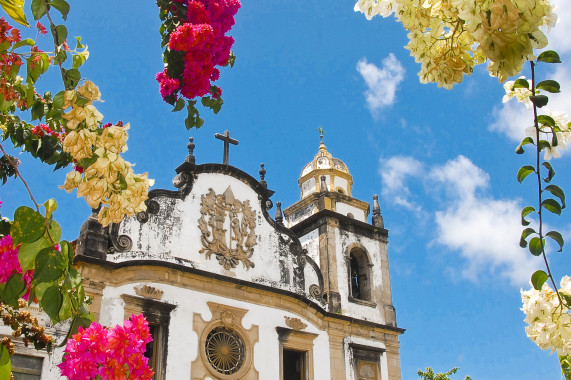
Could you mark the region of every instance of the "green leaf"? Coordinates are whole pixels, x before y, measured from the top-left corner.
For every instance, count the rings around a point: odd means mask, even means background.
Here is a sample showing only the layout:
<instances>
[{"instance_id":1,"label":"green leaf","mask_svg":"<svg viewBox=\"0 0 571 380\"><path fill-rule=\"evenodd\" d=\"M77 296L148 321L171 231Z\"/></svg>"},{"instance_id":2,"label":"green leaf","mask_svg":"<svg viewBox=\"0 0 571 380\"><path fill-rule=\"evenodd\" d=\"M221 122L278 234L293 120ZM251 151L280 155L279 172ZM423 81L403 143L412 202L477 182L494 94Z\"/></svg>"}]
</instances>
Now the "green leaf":
<instances>
[{"instance_id":1,"label":"green leaf","mask_svg":"<svg viewBox=\"0 0 571 380\"><path fill-rule=\"evenodd\" d=\"M531 280L533 287L537 290L541 290L542 287L549 277L548 276L543 270L538 270L532 274Z\"/></svg>"},{"instance_id":2,"label":"green leaf","mask_svg":"<svg viewBox=\"0 0 571 380\"><path fill-rule=\"evenodd\" d=\"M59 312L61 308L63 301L63 297L57 285L55 285L46 289L44 293L40 302L40 305L43 309L53 321L59 321Z\"/></svg>"},{"instance_id":3,"label":"green leaf","mask_svg":"<svg viewBox=\"0 0 571 380\"><path fill-rule=\"evenodd\" d=\"M33 46L35 45L35 41L33 39L29 38L25 39L24 39L18 42L13 45L11 51L13 51L18 48L24 46ZM0 0L1 1L3 0Z\"/></svg>"},{"instance_id":4,"label":"green leaf","mask_svg":"<svg viewBox=\"0 0 571 380\"><path fill-rule=\"evenodd\" d=\"M548 191L552 194L560 199L562 204L561 208L563 209L566 207L565 200L565 194L563 190L559 187L555 185L548 185L544 190L544 191Z\"/></svg>"},{"instance_id":5,"label":"green leaf","mask_svg":"<svg viewBox=\"0 0 571 380\"><path fill-rule=\"evenodd\" d=\"M60 240L62 232L60 225L54 220L51 220L49 227L47 233L48 231L49 236L54 243L56 243Z\"/></svg>"},{"instance_id":6,"label":"green leaf","mask_svg":"<svg viewBox=\"0 0 571 380\"><path fill-rule=\"evenodd\" d=\"M183 109L185 105L185 102L184 98L180 97L176 102L176 103L172 111L173 112L177 112Z\"/></svg>"},{"instance_id":7,"label":"green leaf","mask_svg":"<svg viewBox=\"0 0 571 380\"><path fill-rule=\"evenodd\" d=\"M532 228L527 228L522 231L522 232L520 240L520 247L524 248L527 247L527 237L532 234L537 232Z\"/></svg>"},{"instance_id":8,"label":"green leaf","mask_svg":"<svg viewBox=\"0 0 571 380\"><path fill-rule=\"evenodd\" d=\"M56 44L59 45L63 44L66 41L68 32L67 31L67 27L66 29L65 25L57 25L55 28L56 34Z\"/></svg>"},{"instance_id":9,"label":"green leaf","mask_svg":"<svg viewBox=\"0 0 571 380\"><path fill-rule=\"evenodd\" d=\"M38 253L43 249L51 246L51 242L44 236L32 243L25 243L21 245L18 251L18 258L23 271L34 269L35 265L35 260Z\"/></svg>"},{"instance_id":10,"label":"green leaf","mask_svg":"<svg viewBox=\"0 0 571 380\"><path fill-rule=\"evenodd\" d=\"M0 345L1 354L0 355L0 379L10 379L11 377L11 364L10 357L9 353L7 349L4 345Z\"/></svg>"},{"instance_id":11,"label":"green leaf","mask_svg":"<svg viewBox=\"0 0 571 380\"><path fill-rule=\"evenodd\" d=\"M517 174L517 181L521 183L529 174L534 173L535 173L535 168L532 166L527 165L520 168Z\"/></svg>"},{"instance_id":12,"label":"green leaf","mask_svg":"<svg viewBox=\"0 0 571 380\"><path fill-rule=\"evenodd\" d=\"M63 255L67 257L67 262L72 263L73 262L74 254L73 248L71 244L67 241L63 240L59 243L60 245L60 251Z\"/></svg>"},{"instance_id":13,"label":"green leaf","mask_svg":"<svg viewBox=\"0 0 571 380\"><path fill-rule=\"evenodd\" d=\"M14 212L14 221L11 228L12 237L14 241L14 244L25 243L31 243L39 239L44 234L45 228L45 219L41 214L26 206L21 206Z\"/></svg>"},{"instance_id":14,"label":"green leaf","mask_svg":"<svg viewBox=\"0 0 571 380\"><path fill-rule=\"evenodd\" d=\"M65 286L69 288L74 288L78 287L81 283L82 278L80 273L79 272L74 266L70 267L65 280Z\"/></svg>"},{"instance_id":15,"label":"green leaf","mask_svg":"<svg viewBox=\"0 0 571 380\"><path fill-rule=\"evenodd\" d=\"M560 85L557 81L551 80L544 80L537 84L536 88L544 90L551 93L559 93L560 91Z\"/></svg>"},{"instance_id":16,"label":"green leaf","mask_svg":"<svg viewBox=\"0 0 571 380\"><path fill-rule=\"evenodd\" d=\"M41 250L37 255L35 261L34 281L37 283L54 281L60 278L66 267L66 262L63 254L52 247L48 247Z\"/></svg>"},{"instance_id":17,"label":"green leaf","mask_svg":"<svg viewBox=\"0 0 571 380\"><path fill-rule=\"evenodd\" d=\"M23 8L24 4L24 0L0 0L0 5L7 14L12 19L23 26L30 27L30 25L27 20Z\"/></svg>"},{"instance_id":18,"label":"green leaf","mask_svg":"<svg viewBox=\"0 0 571 380\"><path fill-rule=\"evenodd\" d=\"M546 105L548 104L548 97L544 95L534 95L530 96L530 99L535 106L539 108L541 108Z\"/></svg>"},{"instance_id":19,"label":"green leaf","mask_svg":"<svg viewBox=\"0 0 571 380\"><path fill-rule=\"evenodd\" d=\"M538 144L538 147L541 152L544 149L549 149L551 148L551 144L548 141L544 140L540 140Z\"/></svg>"},{"instance_id":20,"label":"green leaf","mask_svg":"<svg viewBox=\"0 0 571 380\"><path fill-rule=\"evenodd\" d=\"M10 233L10 231L11 225L9 221L2 219L0 219L0 235L9 235Z\"/></svg>"},{"instance_id":21,"label":"green leaf","mask_svg":"<svg viewBox=\"0 0 571 380\"><path fill-rule=\"evenodd\" d=\"M59 311L59 315L58 316L59 320L64 320L68 319L72 317L72 311L71 302L68 294L63 294L62 300L62 304Z\"/></svg>"},{"instance_id":22,"label":"green leaf","mask_svg":"<svg viewBox=\"0 0 571 380\"><path fill-rule=\"evenodd\" d=\"M81 38L82 37L79 36L75 37L76 41L76 49L84 48L85 47L82 43L81 45Z\"/></svg>"},{"instance_id":23,"label":"green leaf","mask_svg":"<svg viewBox=\"0 0 571 380\"><path fill-rule=\"evenodd\" d=\"M84 55L80 54L74 54L72 58L72 64L74 69L77 69L86 62L84 61L86 60Z\"/></svg>"},{"instance_id":24,"label":"green leaf","mask_svg":"<svg viewBox=\"0 0 571 380\"><path fill-rule=\"evenodd\" d=\"M64 0L51 0L48 4L55 8L56 9L62 14L62 17L65 21L69 12L70 8L69 4Z\"/></svg>"},{"instance_id":25,"label":"green leaf","mask_svg":"<svg viewBox=\"0 0 571 380\"><path fill-rule=\"evenodd\" d=\"M562 249L564 244L564 240L562 236L559 232L555 231L551 231L545 234L552 239L556 242L557 242L560 248L557 252L562 252Z\"/></svg>"},{"instance_id":26,"label":"green leaf","mask_svg":"<svg viewBox=\"0 0 571 380\"><path fill-rule=\"evenodd\" d=\"M541 255L543 251L543 248L545 241L540 240L538 237L534 237L530 240L529 245L529 250L532 255L537 256Z\"/></svg>"},{"instance_id":27,"label":"green leaf","mask_svg":"<svg viewBox=\"0 0 571 380\"><path fill-rule=\"evenodd\" d=\"M66 84L66 89L71 90L75 88L79 82L81 78L81 76L80 72L76 69L72 68L73 69L68 70L65 72Z\"/></svg>"},{"instance_id":28,"label":"green leaf","mask_svg":"<svg viewBox=\"0 0 571 380\"><path fill-rule=\"evenodd\" d=\"M50 199L44 203L44 206L46 210L46 217L49 218L57 208L57 203L55 199Z\"/></svg>"},{"instance_id":29,"label":"green leaf","mask_svg":"<svg viewBox=\"0 0 571 380\"><path fill-rule=\"evenodd\" d=\"M529 82L526 79L520 78L514 82L513 89L519 88L523 88L528 89L530 88Z\"/></svg>"},{"instance_id":30,"label":"green leaf","mask_svg":"<svg viewBox=\"0 0 571 380\"><path fill-rule=\"evenodd\" d=\"M38 20L46 14L47 10L44 0L32 0L32 2L31 7L33 16L35 20Z\"/></svg>"},{"instance_id":31,"label":"green leaf","mask_svg":"<svg viewBox=\"0 0 571 380\"><path fill-rule=\"evenodd\" d=\"M538 56L537 62L553 63L561 63L561 61L559 55L554 51L551 50L543 52Z\"/></svg>"},{"instance_id":32,"label":"green leaf","mask_svg":"<svg viewBox=\"0 0 571 380\"><path fill-rule=\"evenodd\" d=\"M60 91L54 96L52 105L59 110L61 110L63 106L64 102L64 95L65 91Z\"/></svg>"},{"instance_id":33,"label":"green leaf","mask_svg":"<svg viewBox=\"0 0 571 380\"><path fill-rule=\"evenodd\" d=\"M538 123L552 127L555 127L556 123L554 119L551 117L547 115L539 115L538 118Z\"/></svg>"},{"instance_id":34,"label":"green leaf","mask_svg":"<svg viewBox=\"0 0 571 380\"><path fill-rule=\"evenodd\" d=\"M543 166L548 169L548 175L543 180L547 183L549 183L551 181L555 174L555 172L549 162L543 162L542 165Z\"/></svg>"},{"instance_id":35,"label":"green leaf","mask_svg":"<svg viewBox=\"0 0 571 380\"><path fill-rule=\"evenodd\" d=\"M546 200L542 201L541 206L547 210L555 214L560 215L562 207L561 206L556 200L552 199L544 199Z\"/></svg>"},{"instance_id":36,"label":"green leaf","mask_svg":"<svg viewBox=\"0 0 571 380\"><path fill-rule=\"evenodd\" d=\"M26 287L26 283L22 279L21 274L15 273L10 277L5 286L4 290L4 294L3 301L12 306L18 307L17 300L24 294Z\"/></svg>"},{"instance_id":37,"label":"green leaf","mask_svg":"<svg viewBox=\"0 0 571 380\"><path fill-rule=\"evenodd\" d=\"M527 226L529 225L529 221L524 218L536 210L533 207L529 206L525 207L521 211L521 225L523 226Z\"/></svg>"},{"instance_id":38,"label":"green leaf","mask_svg":"<svg viewBox=\"0 0 571 380\"><path fill-rule=\"evenodd\" d=\"M0 345L0 366L3 366L9 363L10 363L10 357L9 352L5 346L4 345ZM0 377L0 378L4 378L2 377Z\"/></svg>"}]
</instances>

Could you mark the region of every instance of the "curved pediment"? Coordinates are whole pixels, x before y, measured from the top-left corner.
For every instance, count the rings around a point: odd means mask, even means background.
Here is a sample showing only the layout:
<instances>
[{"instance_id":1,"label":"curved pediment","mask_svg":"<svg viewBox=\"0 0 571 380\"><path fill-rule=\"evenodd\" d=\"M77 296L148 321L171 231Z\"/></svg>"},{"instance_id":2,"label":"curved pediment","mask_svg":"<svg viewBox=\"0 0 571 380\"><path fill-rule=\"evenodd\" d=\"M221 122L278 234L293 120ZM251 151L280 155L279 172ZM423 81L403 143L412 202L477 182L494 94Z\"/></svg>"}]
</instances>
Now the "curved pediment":
<instances>
[{"instance_id":1,"label":"curved pediment","mask_svg":"<svg viewBox=\"0 0 571 380\"><path fill-rule=\"evenodd\" d=\"M148 210L138 215L124 220L112 228L110 236L111 253L104 256L105 260L112 263L141 262L160 262L180 265L187 268L255 283L293 292L320 303L323 284L321 273L301 247L299 240L291 231L269 217L267 207L272 204L269 198L273 193L262 183L240 170L229 165L207 164L183 167L174 182L179 191L155 190L149 193Z\"/></svg>"}]
</instances>

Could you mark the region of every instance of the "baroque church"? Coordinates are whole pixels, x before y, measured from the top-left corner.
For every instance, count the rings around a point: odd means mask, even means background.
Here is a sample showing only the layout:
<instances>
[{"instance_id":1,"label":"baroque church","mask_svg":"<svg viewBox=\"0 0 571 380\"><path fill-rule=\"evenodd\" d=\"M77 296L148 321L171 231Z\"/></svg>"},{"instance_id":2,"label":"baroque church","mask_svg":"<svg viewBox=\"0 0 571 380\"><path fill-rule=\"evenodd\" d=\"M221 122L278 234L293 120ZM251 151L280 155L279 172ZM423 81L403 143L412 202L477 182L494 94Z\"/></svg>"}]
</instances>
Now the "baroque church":
<instances>
[{"instance_id":1,"label":"baroque church","mask_svg":"<svg viewBox=\"0 0 571 380\"><path fill-rule=\"evenodd\" d=\"M193 138L188 145L189 154L176 171L173 190L150 190L147 210L108 228L102 228L94 213L82 226L76 249L77 264L81 267L85 290L93 298L92 309L96 321L106 326L120 324L132 314L144 314L149 322L153 340L146 349L156 380L200 379L237 380L401 380L398 336L405 330L398 327L392 300L387 247L388 232L384 227L377 196L373 196L371 223L368 219L370 204L352 196L353 179L346 165L327 151L322 137L317 153L302 170L299 178L300 200L282 211L280 202L273 204L262 164L257 179L228 163L228 143L238 144L226 134L216 136L225 141L224 163L196 164ZM60 379L56 365L61 358L61 350L49 356L21 346L14 358L15 379Z\"/></svg>"}]
</instances>

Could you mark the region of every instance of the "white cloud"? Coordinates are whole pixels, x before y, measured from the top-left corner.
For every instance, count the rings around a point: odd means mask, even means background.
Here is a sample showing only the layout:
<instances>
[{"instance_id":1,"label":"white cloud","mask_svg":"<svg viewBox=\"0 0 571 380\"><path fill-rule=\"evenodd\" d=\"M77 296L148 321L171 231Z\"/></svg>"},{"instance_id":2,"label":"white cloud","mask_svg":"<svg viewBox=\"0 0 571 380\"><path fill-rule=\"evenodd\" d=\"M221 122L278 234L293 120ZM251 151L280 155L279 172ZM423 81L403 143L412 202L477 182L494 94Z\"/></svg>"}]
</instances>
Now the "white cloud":
<instances>
[{"instance_id":1,"label":"white cloud","mask_svg":"<svg viewBox=\"0 0 571 380\"><path fill-rule=\"evenodd\" d=\"M367 86L365 94L367 105L373 116L377 116L380 109L394 104L396 91L398 86L404 78L405 68L391 52L388 57L383 60L379 68L374 64L367 62L366 58L361 59L357 64L356 68L363 78Z\"/></svg>"},{"instance_id":2,"label":"white cloud","mask_svg":"<svg viewBox=\"0 0 571 380\"><path fill-rule=\"evenodd\" d=\"M476 281L483 276L504 278L516 286L526 286L533 271L542 265L518 244L522 228L520 222L520 201L511 199L497 199L489 194L490 176L466 157L460 156L442 165L433 167L426 173L426 168L423 163L410 156L396 156L380 160L379 172L383 183L382 195L392 204L397 204L415 212L418 218L428 220L433 219L435 226L435 237L429 244L433 250L438 246L445 247L465 260L465 265L458 269L447 268L465 278ZM424 202L423 208L414 200L431 195L438 201L432 210L427 210L431 202ZM415 196L410 189L413 181L420 182L425 187L424 194Z\"/></svg>"},{"instance_id":3,"label":"white cloud","mask_svg":"<svg viewBox=\"0 0 571 380\"><path fill-rule=\"evenodd\" d=\"M506 278L513 284L519 286L527 284L533 271L539 267L540 263L518 245L521 232L520 217L521 206L518 201L506 199L494 199L482 191L489 187L489 175L464 156L460 156L431 171L431 179L447 188L450 198L445 209L435 211L435 220L437 227L437 233L434 242L444 246L454 251L458 251L468 264L461 272L463 277L476 281L482 273L487 272Z\"/></svg>"},{"instance_id":4,"label":"white cloud","mask_svg":"<svg viewBox=\"0 0 571 380\"><path fill-rule=\"evenodd\" d=\"M405 182L408 177L419 177L423 169L423 164L419 161L411 157L405 156L395 156L388 159L380 158L379 173L382 179L382 195L388 199L392 203L402 206L408 210L420 212L421 208L409 199L410 195L410 191Z\"/></svg>"},{"instance_id":5,"label":"white cloud","mask_svg":"<svg viewBox=\"0 0 571 380\"><path fill-rule=\"evenodd\" d=\"M548 48L554 50L555 50L561 54L566 53L571 51L571 38L568 37L571 33L571 7L569 7L568 0L552 0L552 2L557 8L555 12L558 16L558 20L555 26L547 35L549 42Z\"/></svg>"}]
</instances>

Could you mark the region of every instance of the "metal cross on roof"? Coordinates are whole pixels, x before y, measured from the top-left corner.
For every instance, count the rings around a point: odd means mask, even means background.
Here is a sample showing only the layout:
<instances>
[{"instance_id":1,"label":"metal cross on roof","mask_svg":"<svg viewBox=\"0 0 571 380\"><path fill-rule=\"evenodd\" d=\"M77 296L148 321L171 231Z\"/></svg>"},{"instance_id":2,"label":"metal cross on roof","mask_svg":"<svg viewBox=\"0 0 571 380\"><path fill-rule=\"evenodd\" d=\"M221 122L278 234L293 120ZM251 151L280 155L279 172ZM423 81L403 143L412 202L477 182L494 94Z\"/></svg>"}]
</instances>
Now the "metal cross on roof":
<instances>
[{"instance_id":1,"label":"metal cross on roof","mask_svg":"<svg viewBox=\"0 0 571 380\"><path fill-rule=\"evenodd\" d=\"M226 130L223 135L222 135L218 133L215 134L215 138L224 141L224 151L223 162L224 164L228 165L229 157L229 144L238 145L238 140L237 140L230 138L228 129Z\"/></svg>"}]
</instances>

